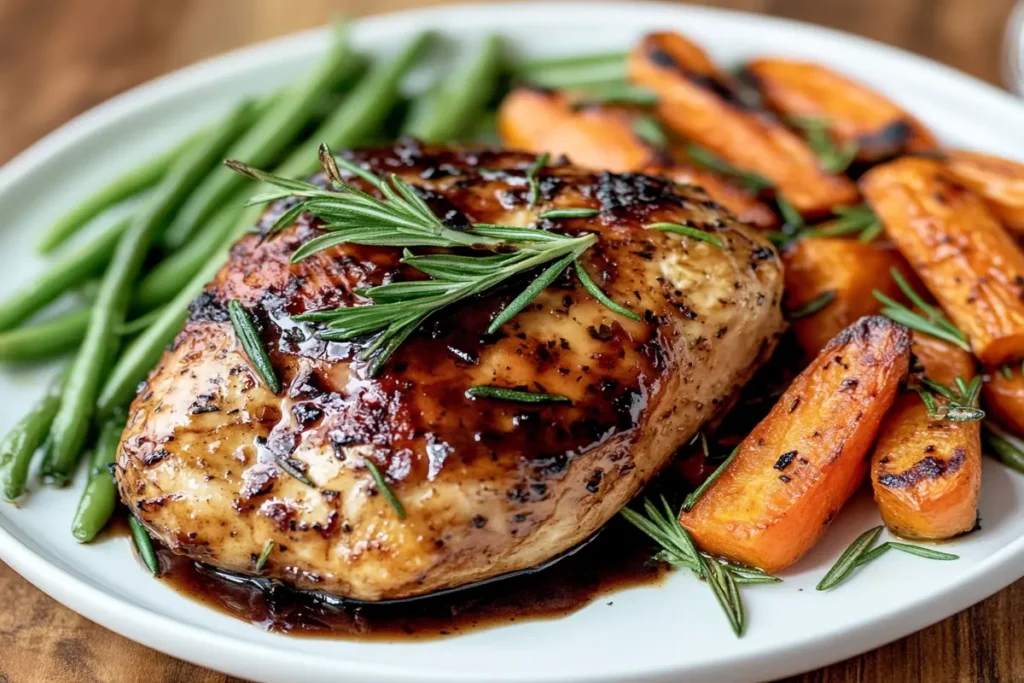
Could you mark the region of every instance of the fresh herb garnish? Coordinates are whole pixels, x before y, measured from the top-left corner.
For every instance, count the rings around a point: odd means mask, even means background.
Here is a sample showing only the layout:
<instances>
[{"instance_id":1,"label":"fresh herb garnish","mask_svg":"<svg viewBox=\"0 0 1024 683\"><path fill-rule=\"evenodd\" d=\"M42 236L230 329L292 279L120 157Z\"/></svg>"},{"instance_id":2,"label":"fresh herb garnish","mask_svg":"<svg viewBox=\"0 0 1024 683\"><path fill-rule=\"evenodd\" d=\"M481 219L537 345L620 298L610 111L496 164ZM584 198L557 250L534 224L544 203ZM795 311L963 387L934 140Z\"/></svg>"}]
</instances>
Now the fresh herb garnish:
<instances>
[{"instance_id":1,"label":"fresh herb garnish","mask_svg":"<svg viewBox=\"0 0 1024 683\"><path fill-rule=\"evenodd\" d=\"M379 470L374 462L368 458L364 458L364 464L369 471L377 487L384 496L396 513L400 520L406 520L406 513L403 506L387 484L382 474Z\"/></svg>"},{"instance_id":2,"label":"fresh herb garnish","mask_svg":"<svg viewBox=\"0 0 1024 683\"><path fill-rule=\"evenodd\" d=\"M592 295L603 305L614 312L640 323L641 317L620 304L609 298L598 286L589 275L580 261L577 258L573 265L578 279L586 291Z\"/></svg>"},{"instance_id":3,"label":"fresh herb garnish","mask_svg":"<svg viewBox=\"0 0 1024 683\"><path fill-rule=\"evenodd\" d=\"M255 566L256 572L262 572L265 567L270 555L277 545L274 540L268 540L265 544L263 549L256 562Z\"/></svg>"},{"instance_id":4,"label":"fresh herb garnish","mask_svg":"<svg viewBox=\"0 0 1024 683\"><path fill-rule=\"evenodd\" d=\"M547 164L549 160L549 153L545 152L538 156L535 161L531 164L527 170L526 177L529 189L528 194L528 208L534 208L539 200L540 189L539 184L538 174Z\"/></svg>"},{"instance_id":5,"label":"fresh herb garnish","mask_svg":"<svg viewBox=\"0 0 1024 683\"><path fill-rule=\"evenodd\" d=\"M898 542L886 542L876 547L873 547L884 527L879 525L861 534L844 552L817 586L817 590L822 591L834 588L849 578L856 569L869 563L891 550L896 550L928 559L947 561L957 560L960 556L919 546Z\"/></svg>"},{"instance_id":6,"label":"fresh herb garnish","mask_svg":"<svg viewBox=\"0 0 1024 683\"><path fill-rule=\"evenodd\" d=\"M740 169L725 161L706 148L691 143L686 146L687 154L691 161L707 169L720 173L737 181L749 192L756 194L774 187L772 181L757 173Z\"/></svg>"},{"instance_id":7,"label":"fresh herb garnish","mask_svg":"<svg viewBox=\"0 0 1024 683\"><path fill-rule=\"evenodd\" d=\"M786 230L769 233L769 239L778 246L785 246L799 239L815 237L841 237L857 235L860 242L869 243L878 237L882 231L882 226L877 216L868 204L864 203L856 206L839 206L831 208L835 219L815 226L792 227L787 223Z\"/></svg>"},{"instance_id":8,"label":"fresh herb garnish","mask_svg":"<svg viewBox=\"0 0 1024 683\"><path fill-rule=\"evenodd\" d=\"M1024 474L1024 441L1004 430L989 419L984 422L983 436L986 444L997 459L1018 472Z\"/></svg>"},{"instance_id":9,"label":"fresh herb garnish","mask_svg":"<svg viewBox=\"0 0 1024 683\"><path fill-rule=\"evenodd\" d=\"M596 216L601 212L597 209L589 208L564 208L562 209L553 209L539 214L537 218L544 219L581 218L586 218Z\"/></svg>"},{"instance_id":10,"label":"fresh herb garnish","mask_svg":"<svg viewBox=\"0 0 1024 683\"><path fill-rule=\"evenodd\" d=\"M160 565L150 537L143 524L133 515L129 515L128 519L130 528L135 546L141 558L153 576L159 576L160 572Z\"/></svg>"},{"instance_id":11,"label":"fresh herb garnish","mask_svg":"<svg viewBox=\"0 0 1024 683\"><path fill-rule=\"evenodd\" d=\"M314 482L287 457L278 457L275 461L276 466L292 477L309 487L315 488Z\"/></svg>"},{"instance_id":12,"label":"fresh herb garnish","mask_svg":"<svg viewBox=\"0 0 1024 683\"><path fill-rule=\"evenodd\" d=\"M700 486L685 497L682 507L683 512L689 512L700 498L722 474L726 470L738 453L739 447L737 446L730 454Z\"/></svg>"},{"instance_id":13,"label":"fresh herb garnish","mask_svg":"<svg viewBox=\"0 0 1024 683\"><path fill-rule=\"evenodd\" d=\"M573 104L573 109L578 110L591 105L630 105L644 107L651 107L658 103L657 95L652 91L646 88L626 83L615 82L602 85L581 88L580 99Z\"/></svg>"},{"instance_id":14,"label":"fresh herb garnish","mask_svg":"<svg viewBox=\"0 0 1024 683\"><path fill-rule=\"evenodd\" d=\"M1013 368L1009 365L1003 365L999 368L1003 377L1008 380L1011 380L1013 376Z\"/></svg>"},{"instance_id":15,"label":"fresh herb garnish","mask_svg":"<svg viewBox=\"0 0 1024 683\"><path fill-rule=\"evenodd\" d=\"M786 311L787 318L793 320L808 317L815 314L825 308L835 300L837 295L835 290L827 290L822 292L814 298L796 309Z\"/></svg>"},{"instance_id":16,"label":"fresh herb garnish","mask_svg":"<svg viewBox=\"0 0 1024 683\"><path fill-rule=\"evenodd\" d=\"M665 498L661 496L661 510L650 499L644 499L643 506L646 515L628 508L621 509L620 513L626 520L659 544L663 550L654 557L676 566L688 568L699 578L706 579L709 586L725 612L731 626L737 636L742 636L745 626L745 617L741 598L737 586L743 584L777 583L781 580L757 569L734 564L723 564L719 560L697 550L688 532L682 527Z\"/></svg>"},{"instance_id":17,"label":"fresh herb garnish","mask_svg":"<svg viewBox=\"0 0 1024 683\"><path fill-rule=\"evenodd\" d=\"M488 385L477 385L468 388L465 393L469 396L475 398L488 398L525 403L571 403L571 399L563 395L526 391Z\"/></svg>"},{"instance_id":18,"label":"fresh herb garnish","mask_svg":"<svg viewBox=\"0 0 1024 683\"><path fill-rule=\"evenodd\" d=\"M780 214L784 221L783 231L789 233L797 233L804 229L806 225L803 217L798 211L781 192L777 192L775 196L775 202L778 208Z\"/></svg>"},{"instance_id":19,"label":"fresh herb garnish","mask_svg":"<svg viewBox=\"0 0 1024 683\"><path fill-rule=\"evenodd\" d=\"M258 332L249 314L238 300L231 300L228 304L228 311L235 332L245 352L268 387L276 394L280 392L281 386L269 357L263 345Z\"/></svg>"},{"instance_id":20,"label":"fresh herb garnish","mask_svg":"<svg viewBox=\"0 0 1024 683\"><path fill-rule=\"evenodd\" d=\"M661 222L646 225L645 228L649 230L654 230L674 233L686 236L709 243L720 249L724 248L723 243L715 236L685 224Z\"/></svg>"},{"instance_id":21,"label":"fresh herb garnish","mask_svg":"<svg viewBox=\"0 0 1024 683\"><path fill-rule=\"evenodd\" d=\"M886 306L879 312L894 321L910 328L930 335L953 344L968 352L972 352L966 336L947 319L942 312L926 303L910 286L896 268L891 268L891 273L898 286L908 299L922 311L923 315L916 312L876 290L873 291L874 297Z\"/></svg>"},{"instance_id":22,"label":"fresh herb garnish","mask_svg":"<svg viewBox=\"0 0 1024 683\"><path fill-rule=\"evenodd\" d=\"M840 147L836 145L829 131L829 122L823 117L791 117L791 122L802 131L809 146L816 156L822 169L831 174L836 175L844 173L855 159L858 151L858 145L852 141Z\"/></svg>"},{"instance_id":23,"label":"fresh herb garnish","mask_svg":"<svg viewBox=\"0 0 1024 683\"><path fill-rule=\"evenodd\" d=\"M954 387L948 387L925 377L921 379L921 384L912 388L918 393L925 405L930 419L963 422L979 421L985 419L985 412L977 406L982 384L981 376L975 376L969 384L959 376L954 379ZM939 406L936 396L946 399L944 405Z\"/></svg>"},{"instance_id":24,"label":"fresh herb garnish","mask_svg":"<svg viewBox=\"0 0 1024 683\"><path fill-rule=\"evenodd\" d=\"M646 115L638 115L633 121L632 127L634 134L646 142L660 149L665 149L668 145L668 137L659 123L653 117Z\"/></svg>"}]
</instances>

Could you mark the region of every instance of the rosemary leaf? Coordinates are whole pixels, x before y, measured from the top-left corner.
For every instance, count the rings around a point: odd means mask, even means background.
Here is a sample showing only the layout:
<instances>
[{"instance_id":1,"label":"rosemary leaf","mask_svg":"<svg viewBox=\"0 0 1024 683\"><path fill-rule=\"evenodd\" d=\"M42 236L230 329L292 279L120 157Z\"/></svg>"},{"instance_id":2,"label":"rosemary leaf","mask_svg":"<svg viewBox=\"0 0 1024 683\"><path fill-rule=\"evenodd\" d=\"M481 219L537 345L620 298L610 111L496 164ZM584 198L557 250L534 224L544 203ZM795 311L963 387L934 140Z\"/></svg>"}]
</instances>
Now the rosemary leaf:
<instances>
[{"instance_id":1,"label":"rosemary leaf","mask_svg":"<svg viewBox=\"0 0 1024 683\"><path fill-rule=\"evenodd\" d=\"M755 194L773 187L773 183L763 176L757 173L736 168L716 155L706 148L691 143L686 146L686 151L691 161L703 167L727 176L740 183L747 191Z\"/></svg>"},{"instance_id":2,"label":"rosemary leaf","mask_svg":"<svg viewBox=\"0 0 1024 683\"><path fill-rule=\"evenodd\" d=\"M990 453L1004 464L1024 475L1024 441L1005 431L990 420L984 422L983 434L985 443Z\"/></svg>"},{"instance_id":3,"label":"rosemary leaf","mask_svg":"<svg viewBox=\"0 0 1024 683\"><path fill-rule=\"evenodd\" d=\"M847 579L858 565L860 558L870 550L881 533L883 526L879 525L861 534L843 553L817 586L816 590L823 591L834 588Z\"/></svg>"},{"instance_id":4,"label":"rosemary leaf","mask_svg":"<svg viewBox=\"0 0 1024 683\"><path fill-rule=\"evenodd\" d=\"M651 107L658 103L657 95L652 91L646 88L625 83L616 82L605 85L585 88L581 99L573 105L576 110L583 109L590 105L631 105L645 107Z\"/></svg>"},{"instance_id":5,"label":"rosemary leaf","mask_svg":"<svg viewBox=\"0 0 1024 683\"><path fill-rule=\"evenodd\" d=\"M836 175L844 173L855 159L858 151L858 145L853 142L838 147L833 140L829 131L829 124L826 119L819 117L794 117L790 119L794 125L801 129L808 144L818 159L819 165L828 173Z\"/></svg>"},{"instance_id":6,"label":"rosemary leaf","mask_svg":"<svg viewBox=\"0 0 1024 683\"><path fill-rule=\"evenodd\" d=\"M944 561L950 561L959 559L958 555L942 552L928 548L904 543L890 541L883 545L909 554L929 559Z\"/></svg>"},{"instance_id":7,"label":"rosemary leaf","mask_svg":"<svg viewBox=\"0 0 1024 683\"><path fill-rule=\"evenodd\" d=\"M528 207L532 208L536 206L539 200L540 189L539 184L538 174L547 164L549 160L549 153L545 152L536 158L527 170L526 176L529 190L528 193Z\"/></svg>"},{"instance_id":8,"label":"rosemary leaf","mask_svg":"<svg viewBox=\"0 0 1024 683\"><path fill-rule=\"evenodd\" d=\"M639 115L634 119L632 127L634 134L646 142L659 149L665 149L668 145L668 137L659 123L653 117L646 115Z\"/></svg>"},{"instance_id":9,"label":"rosemary leaf","mask_svg":"<svg viewBox=\"0 0 1024 683\"><path fill-rule=\"evenodd\" d=\"M229 315L236 334L245 352L268 387L276 394L280 392L281 386L269 357L264 348L258 332L249 314L238 300L231 300L228 304Z\"/></svg>"},{"instance_id":10,"label":"rosemary leaf","mask_svg":"<svg viewBox=\"0 0 1024 683\"><path fill-rule=\"evenodd\" d=\"M364 463L373 478L376 485L396 513L400 520L406 520L406 513L402 505L387 484L382 474L372 460L364 457Z\"/></svg>"},{"instance_id":11,"label":"rosemary leaf","mask_svg":"<svg viewBox=\"0 0 1024 683\"><path fill-rule=\"evenodd\" d=\"M890 272L902 292L922 311L923 315L916 312L876 290L873 291L874 297L887 306L881 310L881 314L912 329L931 335L949 342L970 353L971 349L965 335L959 330L938 310L923 300L906 281L895 267Z\"/></svg>"},{"instance_id":12,"label":"rosemary leaf","mask_svg":"<svg viewBox=\"0 0 1024 683\"><path fill-rule=\"evenodd\" d=\"M270 555L277 545L274 540L268 540L264 546L256 562L255 567L256 572L261 573L265 567Z\"/></svg>"},{"instance_id":13,"label":"rosemary leaf","mask_svg":"<svg viewBox=\"0 0 1024 683\"><path fill-rule=\"evenodd\" d=\"M526 391L488 385L477 385L468 388L465 393L469 396L475 398L488 398L525 403L571 403L571 399L563 395Z\"/></svg>"},{"instance_id":14,"label":"rosemary leaf","mask_svg":"<svg viewBox=\"0 0 1024 683\"><path fill-rule=\"evenodd\" d=\"M584 218L592 217L600 214L599 209L587 208L565 208L561 209L554 209L541 213L538 217L542 219Z\"/></svg>"},{"instance_id":15,"label":"rosemary leaf","mask_svg":"<svg viewBox=\"0 0 1024 683\"><path fill-rule=\"evenodd\" d=\"M575 258L576 254L569 254L553 264L540 275L496 316L488 328L487 333L492 335L503 325L524 309L528 305L550 284L562 273Z\"/></svg>"},{"instance_id":16,"label":"rosemary leaf","mask_svg":"<svg viewBox=\"0 0 1024 683\"><path fill-rule=\"evenodd\" d=\"M577 258L574 262L575 270L578 278L584 289L603 305L612 311L635 321L640 322L642 318L640 316L609 298L598 286L593 280L580 261Z\"/></svg>"},{"instance_id":17,"label":"rosemary leaf","mask_svg":"<svg viewBox=\"0 0 1024 683\"><path fill-rule=\"evenodd\" d=\"M723 243L717 237L688 225L674 223L661 222L646 225L645 229L675 233L686 236L702 241L707 242L720 249L724 248Z\"/></svg>"},{"instance_id":18,"label":"rosemary leaf","mask_svg":"<svg viewBox=\"0 0 1024 683\"><path fill-rule=\"evenodd\" d=\"M1013 371L1011 365L1003 365L1000 367L1000 371L1003 377L1008 380L1011 380L1013 376Z\"/></svg>"},{"instance_id":19,"label":"rosemary leaf","mask_svg":"<svg viewBox=\"0 0 1024 683\"><path fill-rule=\"evenodd\" d=\"M786 311L788 319L793 320L808 317L817 313L829 305L835 300L837 295L835 290L825 290L813 299L801 306L792 310Z\"/></svg>"},{"instance_id":20,"label":"rosemary leaf","mask_svg":"<svg viewBox=\"0 0 1024 683\"><path fill-rule=\"evenodd\" d=\"M135 546L141 558L153 576L159 576L160 572L160 567L158 558L152 544L152 540L144 526L134 515L129 515L128 520Z\"/></svg>"},{"instance_id":21,"label":"rosemary leaf","mask_svg":"<svg viewBox=\"0 0 1024 683\"><path fill-rule=\"evenodd\" d=\"M777 192L775 198L776 204L786 226L794 230L798 231L804 228L806 224L803 217L781 192Z\"/></svg>"},{"instance_id":22,"label":"rosemary leaf","mask_svg":"<svg viewBox=\"0 0 1024 683\"><path fill-rule=\"evenodd\" d=\"M722 473L726 470L738 453L739 447L737 446L730 454L702 484L684 499L682 510L685 512L689 512L700 498Z\"/></svg>"},{"instance_id":23,"label":"rosemary leaf","mask_svg":"<svg viewBox=\"0 0 1024 683\"><path fill-rule=\"evenodd\" d=\"M738 638L742 636L745 626L745 616L742 602L735 582L731 574L727 572L718 561L701 556L701 561L703 565L707 582L726 615L732 629Z\"/></svg>"},{"instance_id":24,"label":"rosemary leaf","mask_svg":"<svg viewBox=\"0 0 1024 683\"><path fill-rule=\"evenodd\" d=\"M316 488L313 481L287 457L281 456L274 461L277 467L289 475L305 485L312 488Z\"/></svg>"}]
</instances>

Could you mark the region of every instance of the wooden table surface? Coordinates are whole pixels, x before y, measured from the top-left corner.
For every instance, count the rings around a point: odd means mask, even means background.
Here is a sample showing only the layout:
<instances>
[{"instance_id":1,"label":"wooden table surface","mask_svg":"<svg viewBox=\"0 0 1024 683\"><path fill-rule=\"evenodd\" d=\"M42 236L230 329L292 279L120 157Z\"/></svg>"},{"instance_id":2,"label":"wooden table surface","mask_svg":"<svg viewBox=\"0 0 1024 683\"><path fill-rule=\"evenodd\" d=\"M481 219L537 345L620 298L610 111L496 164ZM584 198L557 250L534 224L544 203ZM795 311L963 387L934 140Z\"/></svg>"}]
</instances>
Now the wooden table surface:
<instances>
[{"instance_id":1,"label":"wooden table surface","mask_svg":"<svg viewBox=\"0 0 1024 683\"><path fill-rule=\"evenodd\" d=\"M340 13L358 15L439 3L420 0L67 0L0 0L0 164L77 114L130 87L194 61L247 43L321 24ZM236 680L157 653L103 629L57 604L0 562L0 683L119 682L145 681L219 683ZM968 610L912 636L859 657L790 680L789 683L988 683L1024 681L1024 648L1016 647L1024 633L1024 580ZM997 84L1001 33L1013 0L721 0L700 3L777 15L839 28L917 52Z\"/></svg>"}]
</instances>

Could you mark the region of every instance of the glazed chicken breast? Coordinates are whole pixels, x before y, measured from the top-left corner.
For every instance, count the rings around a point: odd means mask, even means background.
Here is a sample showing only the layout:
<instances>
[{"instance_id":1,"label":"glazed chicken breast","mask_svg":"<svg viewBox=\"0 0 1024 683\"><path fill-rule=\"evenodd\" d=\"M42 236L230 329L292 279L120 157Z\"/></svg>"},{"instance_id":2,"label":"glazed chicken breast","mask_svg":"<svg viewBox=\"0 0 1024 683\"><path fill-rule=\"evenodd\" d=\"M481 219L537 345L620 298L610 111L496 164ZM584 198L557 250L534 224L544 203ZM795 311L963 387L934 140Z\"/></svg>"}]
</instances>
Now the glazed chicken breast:
<instances>
[{"instance_id":1,"label":"glazed chicken breast","mask_svg":"<svg viewBox=\"0 0 1024 683\"><path fill-rule=\"evenodd\" d=\"M318 339L316 324L293 321L296 313L371 304L357 292L367 287L417 276L396 248L342 245L293 264L289 258L300 245L323 233L306 214L274 236L264 233L288 205L287 199L270 206L259 227L235 246L229 261L192 306L190 317L132 404L115 468L121 496L152 534L176 552L228 571L256 574L354 599L374 601L413 597L536 566L584 541L624 506L706 422L719 415L772 349L783 326L780 305L783 281L779 257L765 238L714 203L702 189L644 175L589 172L558 161L538 173L539 201L530 207L527 171L536 159L528 154L426 147L407 140L392 148L349 153L347 158L378 174L396 173L415 186L438 216L455 229L478 223L512 224L569 234L595 233L599 239L579 260L606 295L642 316L639 323L608 309L584 289L570 268L494 335L485 333L490 321L530 280L519 278L435 314L400 346L374 378L357 357L365 342L328 342ZM267 388L242 347L226 311L230 300L238 300L252 315L283 388L277 395ZM492 385L567 396L572 403L531 404L466 395L475 385ZM722 245L644 227L660 221L694 226L716 237ZM546 219L540 213L564 207L599 209L594 217ZM401 518L386 494L392 492L406 513ZM375 480L368 461L382 474L386 490ZM256 560L267 547L273 547L260 569Z\"/></svg>"}]
</instances>

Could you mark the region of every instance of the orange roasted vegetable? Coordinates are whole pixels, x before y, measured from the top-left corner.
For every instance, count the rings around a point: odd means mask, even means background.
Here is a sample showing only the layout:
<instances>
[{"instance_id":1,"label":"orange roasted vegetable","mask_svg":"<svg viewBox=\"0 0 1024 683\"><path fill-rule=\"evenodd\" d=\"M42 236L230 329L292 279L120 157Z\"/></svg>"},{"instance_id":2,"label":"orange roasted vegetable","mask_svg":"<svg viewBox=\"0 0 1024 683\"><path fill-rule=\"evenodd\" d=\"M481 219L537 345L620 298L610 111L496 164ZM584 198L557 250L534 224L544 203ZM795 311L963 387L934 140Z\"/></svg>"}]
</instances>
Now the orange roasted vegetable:
<instances>
[{"instance_id":1,"label":"orange roasted vegetable","mask_svg":"<svg viewBox=\"0 0 1024 683\"><path fill-rule=\"evenodd\" d=\"M776 58L752 60L746 67L745 72L769 108L787 118L807 117L821 119L837 145L857 145L857 161L874 162L904 153L930 150L938 147L935 138L911 115L880 94L819 64Z\"/></svg>"},{"instance_id":2,"label":"orange roasted vegetable","mask_svg":"<svg viewBox=\"0 0 1024 683\"><path fill-rule=\"evenodd\" d=\"M1005 227L1019 237L1024 236L1024 164L1002 158L961 150L950 150L945 153L946 166L957 180L983 197Z\"/></svg>"},{"instance_id":3,"label":"orange roasted vegetable","mask_svg":"<svg viewBox=\"0 0 1024 683\"><path fill-rule=\"evenodd\" d=\"M674 181L703 187L713 199L727 208L743 221L759 227L770 228L777 226L777 216L767 205L721 176L675 159L668 153L657 148L636 132L637 122L643 114L635 110L596 104L577 105L570 96L564 93L524 88L513 90L502 102L498 111L498 128L503 144L508 147L538 153L564 154L577 165L616 172L644 172L667 177Z\"/></svg>"},{"instance_id":4,"label":"orange roasted vegetable","mask_svg":"<svg viewBox=\"0 0 1024 683\"><path fill-rule=\"evenodd\" d=\"M785 303L797 341L808 357L813 357L839 332L861 317L878 313L882 306L872 293L876 289L898 301L904 298L890 272L895 267L906 277L912 278L910 267L897 250L872 243L866 244L850 238L812 237L796 241L781 252L784 265L786 298Z\"/></svg>"},{"instance_id":5,"label":"orange roasted vegetable","mask_svg":"<svg viewBox=\"0 0 1024 683\"><path fill-rule=\"evenodd\" d=\"M1011 371L1008 378L1001 368L992 368L987 371L988 378L982 388L982 397L986 413L1005 429L1019 436L1024 436L1024 375L1019 362L1007 367Z\"/></svg>"},{"instance_id":6,"label":"orange roasted vegetable","mask_svg":"<svg viewBox=\"0 0 1024 683\"><path fill-rule=\"evenodd\" d=\"M861 178L860 187L890 237L955 325L966 335L976 356L985 364L995 365L1024 354L1024 253L979 196L957 183L938 160L906 157L874 168Z\"/></svg>"},{"instance_id":7,"label":"orange roasted vegetable","mask_svg":"<svg viewBox=\"0 0 1024 683\"><path fill-rule=\"evenodd\" d=\"M893 533L909 538L934 540L950 538L973 529L976 523L982 464L980 433L980 422L961 422L932 418L920 396L908 390L899 396L883 422L871 461L871 483L883 520ZM968 383L974 376L974 361L970 355L956 346L915 331L912 349L927 378L953 388L958 376Z\"/></svg>"},{"instance_id":8,"label":"orange roasted vegetable","mask_svg":"<svg viewBox=\"0 0 1024 683\"><path fill-rule=\"evenodd\" d=\"M630 57L629 72L633 81L654 91L659 99L657 114L678 134L704 147L739 169L754 172L768 179L802 215L809 217L825 216L833 207L855 203L858 198L856 186L844 176L830 175L820 168L818 160L803 139L772 117L750 108L735 96L735 82L717 69L699 47L675 33L654 33L645 37Z\"/></svg>"},{"instance_id":9,"label":"orange roasted vegetable","mask_svg":"<svg viewBox=\"0 0 1024 683\"><path fill-rule=\"evenodd\" d=\"M796 378L765 419L744 439L730 465L698 500L690 512L680 514L680 522L706 552L774 572L789 567L805 554L823 534L834 516L863 481L867 468L867 456L880 424L909 368L910 334L906 328L882 317L864 317L833 338L819 356Z\"/></svg>"}]
</instances>

